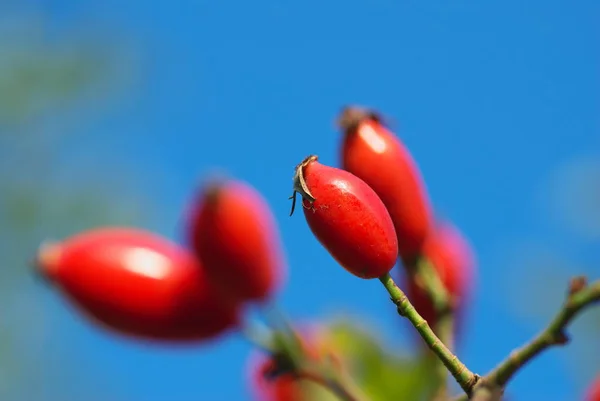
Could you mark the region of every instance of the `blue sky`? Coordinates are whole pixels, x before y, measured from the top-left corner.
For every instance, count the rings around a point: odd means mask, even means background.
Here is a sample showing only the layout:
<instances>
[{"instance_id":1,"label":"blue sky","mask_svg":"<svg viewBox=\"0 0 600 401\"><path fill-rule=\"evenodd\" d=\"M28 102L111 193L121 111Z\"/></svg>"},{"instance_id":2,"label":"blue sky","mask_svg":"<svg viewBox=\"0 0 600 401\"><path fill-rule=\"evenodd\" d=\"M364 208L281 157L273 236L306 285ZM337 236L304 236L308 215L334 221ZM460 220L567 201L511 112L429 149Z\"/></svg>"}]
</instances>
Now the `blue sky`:
<instances>
[{"instance_id":1,"label":"blue sky","mask_svg":"<svg viewBox=\"0 0 600 401\"><path fill-rule=\"evenodd\" d=\"M483 373L539 330L559 301L563 289L551 280L580 272L599 277L597 239L582 235L554 214L548 198L554 174L561 166L583 157L594 159L600 152L600 53L598 49L600 5L597 1L431 1L353 0L324 2L272 0L252 2L187 1L176 3L131 0L88 3L63 0L43 9L50 13L48 32L94 27L128 51L121 67L133 69L138 76L112 107L105 105L83 123L71 124L69 130L86 132L73 138L64 151L65 164L93 170L105 167L108 159L129 166L142 192L153 199L161 212L147 227L178 239L178 216L202 175L218 167L252 183L269 201L278 220L290 267L289 280L279 296L280 305L295 319L321 319L342 311L374 323L388 341L410 348L405 325L394 316L385 293L376 281L364 282L345 273L316 242L300 214L288 218L293 168L305 155L316 153L324 163L337 165L339 138L332 122L341 107L349 102L372 106L394 118L398 133L418 161L438 213L451 219L471 239L479 264L478 287L461 356L472 369ZM85 364L114 400L200 400L205 401L248 400L243 373L250 348L239 336L230 336L217 344L186 350L152 349L106 335L71 315L57 298L44 308L52 317L48 337L53 346L76 353L78 363ZM573 373L576 362L565 349L551 351L522 371L510 388L511 400L542 399L549 401L571 400L580 395L591 371ZM57 399L68 396L69 374L58 374L48 393ZM563 270L551 270L555 264L533 268L546 252L566 261ZM550 299L538 314L523 305L532 297Z\"/></svg>"}]
</instances>

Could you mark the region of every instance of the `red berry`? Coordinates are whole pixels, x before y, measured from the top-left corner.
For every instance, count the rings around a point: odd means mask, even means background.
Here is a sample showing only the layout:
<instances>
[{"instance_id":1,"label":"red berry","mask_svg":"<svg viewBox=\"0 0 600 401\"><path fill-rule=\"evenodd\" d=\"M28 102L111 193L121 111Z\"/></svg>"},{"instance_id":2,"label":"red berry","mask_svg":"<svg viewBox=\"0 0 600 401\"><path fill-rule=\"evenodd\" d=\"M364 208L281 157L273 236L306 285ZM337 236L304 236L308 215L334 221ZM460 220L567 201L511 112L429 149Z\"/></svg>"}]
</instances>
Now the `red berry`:
<instances>
[{"instance_id":1,"label":"red berry","mask_svg":"<svg viewBox=\"0 0 600 401\"><path fill-rule=\"evenodd\" d=\"M397 238L391 218L382 201L373 190L361 179L346 171L319 163L316 156L309 156L296 167L294 190L294 202L296 192L301 193L305 218L313 234L339 264L352 274L365 279L377 278L389 272L393 267L398 256Z\"/></svg>"},{"instance_id":2,"label":"red berry","mask_svg":"<svg viewBox=\"0 0 600 401\"><path fill-rule=\"evenodd\" d=\"M405 261L412 261L419 253L427 235L432 227L432 213L429 199L419 170L409 151L397 136L385 127L376 113L355 107L348 107L343 110L339 119L339 125L345 131L341 151L342 168L364 180L379 196L387 208L393 221L398 239L399 255Z\"/></svg>"},{"instance_id":3,"label":"red berry","mask_svg":"<svg viewBox=\"0 0 600 401\"><path fill-rule=\"evenodd\" d=\"M83 232L57 243L43 245L38 252L38 265L40 272L63 291L81 311L107 328L127 335L159 340L201 340L215 337L236 325L238 321L237 308L222 301L208 283L203 269L192 253L165 238L147 231L130 228L107 227Z\"/></svg>"},{"instance_id":4,"label":"red berry","mask_svg":"<svg viewBox=\"0 0 600 401\"><path fill-rule=\"evenodd\" d=\"M282 373L273 378L269 377L272 373L278 369L277 362L271 357L255 351L251 356L248 367L250 388L255 398L260 401L298 401L315 399L315 391L328 391L311 382L297 378L293 373L289 372ZM328 357L333 361L336 369L342 369L341 359L334 349L334 345L325 329L317 325L303 325L297 332L307 357L317 363L322 364L323 358Z\"/></svg>"},{"instance_id":5,"label":"red berry","mask_svg":"<svg viewBox=\"0 0 600 401\"><path fill-rule=\"evenodd\" d=\"M282 282L285 271L285 263L282 246L275 220L265 199L251 186L241 181L228 180L213 183L202 191L190 217L189 230L189 240L197 255L201 260L211 280L228 296L238 301L266 301Z\"/></svg>"},{"instance_id":6,"label":"red berry","mask_svg":"<svg viewBox=\"0 0 600 401\"><path fill-rule=\"evenodd\" d=\"M450 297L454 298L456 312L460 313L468 298L473 277L475 260L469 244L455 226L448 222L440 222L428 237L423 246L423 256L427 258L438 274ZM421 316L431 324L435 324L436 316L434 305L424 290L413 281L407 278L404 285L407 295Z\"/></svg>"},{"instance_id":7,"label":"red berry","mask_svg":"<svg viewBox=\"0 0 600 401\"><path fill-rule=\"evenodd\" d=\"M600 375L596 377L596 378L593 382L590 387L587 391L585 397L585 401L600 401Z\"/></svg>"},{"instance_id":8,"label":"red berry","mask_svg":"<svg viewBox=\"0 0 600 401\"><path fill-rule=\"evenodd\" d=\"M282 374L273 378L268 377L276 367L275 360L261 356L255 356L251 362L249 379L250 383L251 391L257 401L300 401L306 399L301 383L296 377L289 373Z\"/></svg>"}]
</instances>

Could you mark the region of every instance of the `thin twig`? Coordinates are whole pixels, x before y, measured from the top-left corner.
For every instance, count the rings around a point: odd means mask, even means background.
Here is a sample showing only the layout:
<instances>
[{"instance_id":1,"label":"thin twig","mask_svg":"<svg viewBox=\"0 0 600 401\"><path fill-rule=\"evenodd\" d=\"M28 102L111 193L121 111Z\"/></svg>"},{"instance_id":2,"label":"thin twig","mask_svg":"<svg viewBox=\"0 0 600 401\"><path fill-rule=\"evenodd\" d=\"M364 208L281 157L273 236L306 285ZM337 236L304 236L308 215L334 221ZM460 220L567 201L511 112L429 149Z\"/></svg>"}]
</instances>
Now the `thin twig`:
<instances>
[{"instance_id":1,"label":"thin twig","mask_svg":"<svg viewBox=\"0 0 600 401\"><path fill-rule=\"evenodd\" d=\"M448 292L435 268L429 260L425 256L420 256L414 265L408 265L410 272L417 281L417 284L420 285L432 302L438 314L445 314L453 309L453 306Z\"/></svg>"},{"instance_id":2,"label":"thin twig","mask_svg":"<svg viewBox=\"0 0 600 401\"><path fill-rule=\"evenodd\" d=\"M486 375L487 380L502 386L506 384L514 375L523 366L543 351L555 345L563 345L568 343L569 339L564 330L568 325L577 315L581 311L586 307L596 302L600 301L600 280L586 286L585 281L582 282L582 278L577 278L572 280L568 296L561 309L547 327L530 342L522 347L514 351L492 371Z\"/></svg>"},{"instance_id":3,"label":"thin twig","mask_svg":"<svg viewBox=\"0 0 600 401\"><path fill-rule=\"evenodd\" d=\"M514 351L495 368L480 380L501 387L505 386L522 367L542 352L554 346L567 344L569 340L565 330L575 317L587 307L600 301L600 279L588 285L584 277L578 277L571 280L567 297L561 308L546 328L528 343ZM466 395L459 395L453 401L464 401L468 399Z\"/></svg>"},{"instance_id":4,"label":"thin twig","mask_svg":"<svg viewBox=\"0 0 600 401\"><path fill-rule=\"evenodd\" d=\"M433 305L436 316L432 329L446 347L452 352L454 347L454 340L453 336L454 326L454 306L451 301L450 296L435 267L427 257L423 255L416 260L413 265L408 265L409 269L409 274L413 274L413 278L426 294ZM436 369L438 384L434 400L446 400L448 396L448 371L443 362L438 359L436 362Z\"/></svg>"},{"instance_id":5,"label":"thin twig","mask_svg":"<svg viewBox=\"0 0 600 401\"><path fill-rule=\"evenodd\" d=\"M401 289L395 283L388 273L380 278L380 280L390 295L392 300L397 306L399 315L406 317L412 323L428 346L442 362L464 391L468 394L476 382L478 377L469 370L446 346L436 335L428 324L419 314Z\"/></svg>"}]
</instances>

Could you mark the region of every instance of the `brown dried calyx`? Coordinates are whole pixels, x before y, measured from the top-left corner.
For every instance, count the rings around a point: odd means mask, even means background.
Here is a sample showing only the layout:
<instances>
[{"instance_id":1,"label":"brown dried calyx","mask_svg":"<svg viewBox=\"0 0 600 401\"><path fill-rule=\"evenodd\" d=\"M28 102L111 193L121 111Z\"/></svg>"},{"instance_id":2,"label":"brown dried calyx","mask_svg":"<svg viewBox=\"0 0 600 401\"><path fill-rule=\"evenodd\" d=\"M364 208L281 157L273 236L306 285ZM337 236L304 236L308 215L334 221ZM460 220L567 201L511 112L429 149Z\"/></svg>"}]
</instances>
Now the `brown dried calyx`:
<instances>
[{"instance_id":1,"label":"brown dried calyx","mask_svg":"<svg viewBox=\"0 0 600 401\"><path fill-rule=\"evenodd\" d=\"M336 125L347 134L354 132L358 128L359 124L366 120L369 120L377 122L383 122L383 118L380 114L373 110L365 107L351 105L349 106L345 106L340 113L336 122Z\"/></svg>"},{"instance_id":2,"label":"brown dried calyx","mask_svg":"<svg viewBox=\"0 0 600 401\"><path fill-rule=\"evenodd\" d=\"M292 195L288 199L292 199L292 205L290 215L291 217L295 209L296 199L296 194L300 194L303 200L308 200L312 204L316 200L308 188L304 176L304 167L305 167L312 162L318 160L318 155L309 155L300 163L295 167L295 171L293 179L293 191Z\"/></svg>"}]
</instances>

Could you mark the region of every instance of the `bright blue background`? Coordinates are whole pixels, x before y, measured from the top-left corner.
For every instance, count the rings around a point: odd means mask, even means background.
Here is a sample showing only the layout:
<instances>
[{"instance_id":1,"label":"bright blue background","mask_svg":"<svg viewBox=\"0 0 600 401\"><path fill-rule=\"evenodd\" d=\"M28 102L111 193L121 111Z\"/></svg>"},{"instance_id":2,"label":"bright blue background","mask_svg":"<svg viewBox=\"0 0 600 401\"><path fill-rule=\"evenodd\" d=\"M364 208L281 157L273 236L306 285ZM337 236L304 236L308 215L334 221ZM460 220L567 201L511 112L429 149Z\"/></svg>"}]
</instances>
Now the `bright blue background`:
<instances>
[{"instance_id":1,"label":"bright blue background","mask_svg":"<svg viewBox=\"0 0 600 401\"><path fill-rule=\"evenodd\" d=\"M376 281L365 282L351 276L337 266L311 235L301 214L288 218L293 168L307 154L316 153L325 164L337 164L339 136L332 123L341 106L352 102L374 107L396 120L398 132L419 163L438 213L452 219L471 240L479 262L478 288L461 358L474 370L483 373L538 331L559 301L563 288L555 285L543 312L532 314L507 299L525 300L540 295L553 271L529 274L513 261L523 251L517 244L531 242L598 262L598 253L590 251L590 239L572 240L571 232L546 208L547 184L558 166L580 156L596 156L600 149L598 112L600 104L599 2L595 1L385 1L196 1L172 2L124 1L80 2L64 0L41 6L51 15L48 37L76 27L97 26L130 52L123 62L139 74L120 102L89 117L85 124L70 126L73 132L84 128L86 133L66 142L64 161L102 170L115 160L130 166L142 191L160 206L161 214L146 226L174 238L180 237L178 224L181 211L202 175L217 167L250 182L266 196L278 219L290 266L290 276L279 303L293 318L318 320L342 310L374 324L390 343L410 348L405 325L395 317L387 297ZM215 344L188 350L157 350L109 336L70 313L58 297L46 294L44 308L51 316L45 342L51 347L77 353L76 361L55 369L43 392L48 400L63 399L76 390L69 372L82 369L90 375L98 393L113 400L179 401L196 400L224 401L249 399L243 374L250 347L235 334ZM576 361L566 358L571 349L550 351L521 372L509 389L514 399L572 400L579 397L592 372L574 370ZM579 266L577 271L599 276L597 268ZM79 122L77 112L67 118Z\"/></svg>"}]
</instances>

